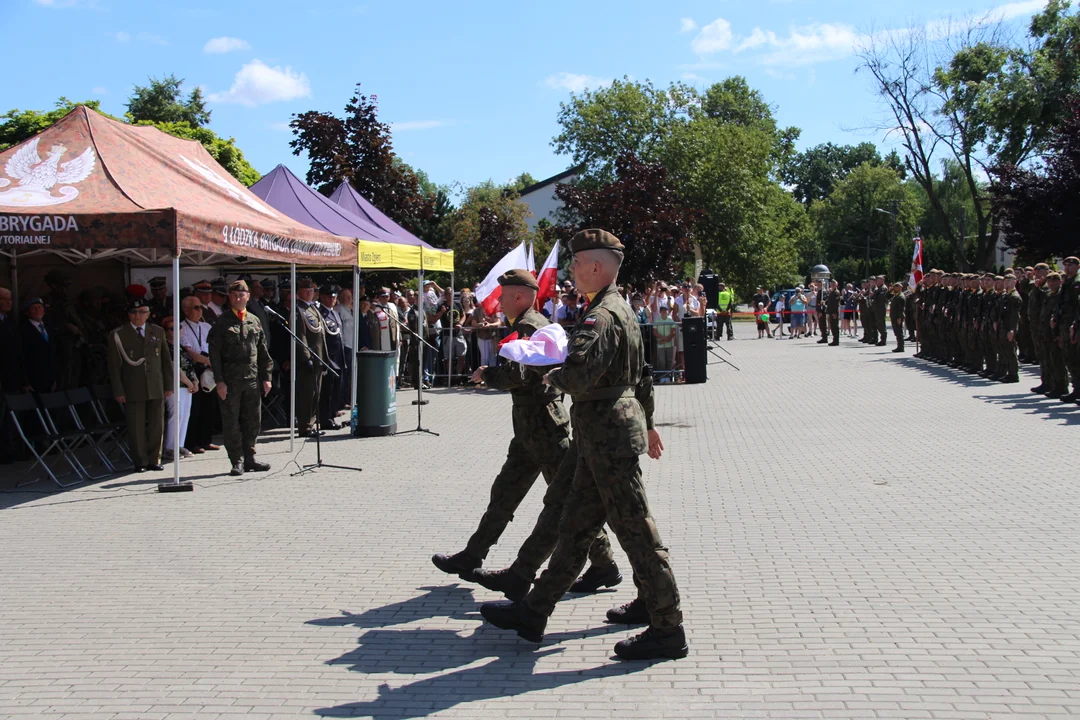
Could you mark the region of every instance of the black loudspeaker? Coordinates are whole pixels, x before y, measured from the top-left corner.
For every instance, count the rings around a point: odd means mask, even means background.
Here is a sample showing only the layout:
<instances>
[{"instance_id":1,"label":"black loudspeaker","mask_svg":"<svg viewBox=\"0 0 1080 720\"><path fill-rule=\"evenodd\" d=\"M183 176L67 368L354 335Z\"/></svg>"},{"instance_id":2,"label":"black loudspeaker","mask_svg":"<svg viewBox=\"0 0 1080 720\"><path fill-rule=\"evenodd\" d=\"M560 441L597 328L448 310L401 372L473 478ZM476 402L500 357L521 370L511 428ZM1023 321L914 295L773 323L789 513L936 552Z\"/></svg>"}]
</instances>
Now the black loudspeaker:
<instances>
[{"instance_id":1,"label":"black loudspeaker","mask_svg":"<svg viewBox=\"0 0 1080 720\"><path fill-rule=\"evenodd\" d=\"M706 271L698 278L698 282L703 286L704 295L707 301L707 307L712 308L718 307L719 279L716 275L710 272Z\"/></svg>"},{"instance_id":2,"label":"black loudspeaker","mask_svg":"<svg viewBox=\"0 0 1080 720\"><path fill-rule=\"evenodd\" d=\"M707 379L707 350L706 323L704 317L692 317L683 319L682 325L685 371L685 383L705 383Z\"/></svg>"}]
</instances>

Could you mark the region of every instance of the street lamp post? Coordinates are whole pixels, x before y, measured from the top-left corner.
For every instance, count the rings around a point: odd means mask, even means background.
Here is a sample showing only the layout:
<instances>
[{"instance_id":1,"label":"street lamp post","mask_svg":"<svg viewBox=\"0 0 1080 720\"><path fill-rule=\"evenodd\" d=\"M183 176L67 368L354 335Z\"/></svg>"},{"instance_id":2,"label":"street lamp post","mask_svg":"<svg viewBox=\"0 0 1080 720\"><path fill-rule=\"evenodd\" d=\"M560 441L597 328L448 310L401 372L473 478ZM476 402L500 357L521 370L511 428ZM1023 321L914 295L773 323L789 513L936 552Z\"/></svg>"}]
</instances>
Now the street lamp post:
<instances>
[{"instance_id":1,"label":"street lamp post","mask_svg":"<svg viewBox=\"0 0 1080 720\"><path fill-rule=\"evenodd\" d=\"M897 239L897 229L899 205L899 200L891 200L893 210L891 211L880 208L874 208L875 212L883 213L892 216L893 222L893 228L890 246L890 252L888 266L888 278L889 282L893 282L896 278L894 264L895 266L895 250ZM867 262L869 265L869 241L868 239Z\"/></svg>"}]
</instances>

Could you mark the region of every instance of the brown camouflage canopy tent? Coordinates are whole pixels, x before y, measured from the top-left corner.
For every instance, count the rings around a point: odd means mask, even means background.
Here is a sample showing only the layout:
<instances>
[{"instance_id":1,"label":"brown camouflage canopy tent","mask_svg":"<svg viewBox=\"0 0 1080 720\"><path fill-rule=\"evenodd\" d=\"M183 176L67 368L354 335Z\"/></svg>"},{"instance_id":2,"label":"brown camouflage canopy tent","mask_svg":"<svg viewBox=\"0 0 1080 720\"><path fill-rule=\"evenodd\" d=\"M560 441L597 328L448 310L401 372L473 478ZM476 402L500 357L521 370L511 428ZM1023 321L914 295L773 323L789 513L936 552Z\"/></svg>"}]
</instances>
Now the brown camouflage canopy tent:
<instances>
[{"instance_id":1,"label":"brown camouflage canopy tent","mask_svg":"<svg viewBox=\"0 0 1080 720\"><path fill-rule=\"evenodd\" d=\"M179 265L222 265L291 267L294 282L296 266L357 270L357 240L312 229L288 218L259 199L221 167L199 142L176 138L149 126L133 126L107 118L80 105L61 120L33 138L0 153L0 256L10 261L16 298L18 259L46 254L57 256L74 265L101 260L120 260L129 265L171 265L175 316L179 316ZM179 391L179 357L174 358L175 393ZM179 484L179 463L174 464L174 481Z\"/></svg>"}]
</instances>

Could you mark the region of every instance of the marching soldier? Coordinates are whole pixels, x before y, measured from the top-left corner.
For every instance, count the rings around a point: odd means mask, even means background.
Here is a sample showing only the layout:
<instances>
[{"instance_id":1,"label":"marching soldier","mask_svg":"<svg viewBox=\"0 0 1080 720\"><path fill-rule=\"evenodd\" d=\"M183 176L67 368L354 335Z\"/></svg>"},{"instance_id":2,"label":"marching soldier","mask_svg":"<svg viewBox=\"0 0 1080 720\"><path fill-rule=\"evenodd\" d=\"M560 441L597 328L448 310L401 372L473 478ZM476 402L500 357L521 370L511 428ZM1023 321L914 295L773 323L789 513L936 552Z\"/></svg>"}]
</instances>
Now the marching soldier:
<instances>
[{"instance_id":1,"label":"marching soldier","mask_svg":"<svg viewBox=\"0 0 1080 720\"><path fill-rule=\"evenodd\" d=\"M159 326L148 323L151 311L144 299L136 299L128 306L128 321L110 333L108 344L108 362L113 393L119 403L126 405L128 442L132 451L135 472L164 469L160 464L164 427L164 399L172 395L172 363L164 331Z\"/></svg>"},{"instance_id":2,"label":"marching soldier","mask_svg":"<svg viewBox=\"0 0 1080 720\"><path fill-rule=\"evenodd\" d=\"M541 473L547 484L554 487L569 446L570 419L555 389L543 383L543 372L534 367L508 362L496 367L479 367L472 375L472 382L484 382L488 387L510 392L513 401L512 422L514 432L505 461L491 488L491 499L477 529L470 538L464 550L453 555L435 554L431 561L442 571L479 582L486 587L499 590L516 600L524 597L546 555L534 564L517 563L509 569L492 572L482 570L481 565L512 519L516 510ZM501 302L512 332L525 340L550 321L533 309L539 287L534 276L528 270L512 269L497 278L502 290ZM611 555L609 542L601 529L593 557L595 573L600 575L598 586L613 586L621 582L622 577ZM556 534L559 517L550 518L549 535ZM564 496L569 486L564 483L562 489Z\"/></svg>"},{"instance_id":3,"label":"marching soldier","mask_svg":"<svg viewBox=\"0 0 1080 720\"><path fill-rule=\"evenodd\" d=\"M622 260L623 245L613 234L595 229L578 232L569 243L574 257L571 268L577 287L592 299L575 324L566 363L545 375L545 383L573 397L572 417L578 452L577 469L559 528L559 540L548 566L521 604L487 603L480 608L484 618L498 627L516 630L524 639L541 642L547 620L561 597L573 585L605 520L616 534L631 563L650 616L650 625L644 633L617 643L614 652L622 659L681 658L688 654L677 588L668 555L650 513L643 486L639 455L648 449L647 419L635 392L642 375L644 354L637 321L630 306L619 296L615 283Z\"/></svg>"},{"instance_id":4,"label":"marching soldier","mask_svg":"<svg viewBox=\"0 0 1080 720\"><path fill-rule=\"evenodd\" d=\"M317 430L311 427L316 422L324 370L323 362L327 360L325 343L326 327L322 316L314 302L315 282L309 278L297 281L296 304L298 317L296 334L307 346L297 345L296 392L296 419L299 437L313 437Z\"/></svg>"},{"instance_id":5,"label":"marching soldier","mask_svg":"<svg viewBox=\"0 0 1080 720\"><path fill-rule=\"evenodd\" d=\"M214 389L221 401L221 411L224 441L231 465L230 476L240 476L246 471L269 471L269 464L256 461L255 446L261 426L261 398L270 391L272 365L262 324L249 310L249 288L244 280L236 280L229 287L229 307L214 324L208 337L211 363L216 384Z\"/></svg>"}]
</instances>

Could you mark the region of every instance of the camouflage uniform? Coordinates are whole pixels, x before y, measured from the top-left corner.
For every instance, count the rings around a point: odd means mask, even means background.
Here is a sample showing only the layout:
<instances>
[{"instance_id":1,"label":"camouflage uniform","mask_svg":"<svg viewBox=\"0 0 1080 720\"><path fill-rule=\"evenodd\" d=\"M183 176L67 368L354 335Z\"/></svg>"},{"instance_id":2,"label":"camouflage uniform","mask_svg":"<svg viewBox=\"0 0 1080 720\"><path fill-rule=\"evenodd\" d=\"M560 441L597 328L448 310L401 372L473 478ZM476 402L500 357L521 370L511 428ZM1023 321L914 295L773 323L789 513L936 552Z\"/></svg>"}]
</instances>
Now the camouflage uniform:
<instances>
[{"instance_id":1,"label":"camouflage uniform","mask_svg":"<svg viewBox=\"0 0 1080 720\"><path fill-rule=\"evenodd\" d=\"M1029 292L1026 310L1026 322L1031 336L1033 355L1033 359L1040 365L1040 379L1044 385L1046 380L1045 367L1045 360L1046 350L1039 320L1048 290L1045 285L1045 280L1041 284L1037 280L1032 282Z\"/></svg>"},{"instance_id":2,"label":"camouflage uniform","mask_svg":"<svg viewBox=\"0 0 1080 720\"><path fill-rule=\"evenodd\" d=\"M573 396L572 417L579 452L574 479L560 527L559 540L548 567L523 602L527 609L546 617L577 578L600 528L606 519L631 561L654 627L677 628L682 622L678 591L667 553L648 508L638 456L647 450L646 416L634 393L641 377L644 355L640 332L633 312L612 284L596 293L574 327L566 364L548 374L551 385Z\"/></svg>"},{"instance_id":3,"label":"camouflage uniform","mask_svg":"<svg viewBox=\"0 0 1080 720\"><path fill-rule=\"evenodd\" d=\"M1062 284L1055 316L1057 323L1056 329L1061 346L1063 363L1072 382L1072 391L1069 397L1074 398L1080 394L1080 343L1072 343L1069 331L1080 316L1080 273L1071 279L1062 273ZM1064 389L1068 392L1068 380Z\"/></svg>"},{"instance_id":4,"label":"camouflage uniform","mask_svg":"<svg viewBox=\"0 0 1080 720\"><path fill-rule=\"evenodd\" d=\"M1017 353L1017 340L1019 336L1019 325L1023 301L1019 293L1015 289L1002 295L1001 304L998 319L999 363L999 371L1005 375L1007 380L1018 381L1019 367ZM1011 331L1014 337L1010 340L1008 336Z\"/></svg>"},{"instance_id":5,"label":"camouflage uniform","mask_svg":"<svg viewBox=\"0 0 1080 720\"><path fill-rule=\"evenodd\" d=\"M1058 345L1058 330L1052 327L1050 322L1054 315L1059 301L1060 289L1054 290L1047 288L1042 304L1037 331L1041 335L1045 358L1044 363L1044 384L1049 392L1061 395L1067 391L1068 377L1064 361L1063 348Z\"/></svg>"},{"instance_id":6,"label":"camouflage uniform","mask_svg":"<svg viewBox=\"0 0 1080 720\"><path fill-rule=\"evenodd\" d=\"M234 311L224 311L214 324L208 336L209 351L215 382L226 384L226 398L221 401L221 413L225 448L232 463L251 460L254 456L257 437L261 428L262 383L271 381L272 364L262 323L253 313L245 311L243 320Z\"/></svg>"}]
</instances>

